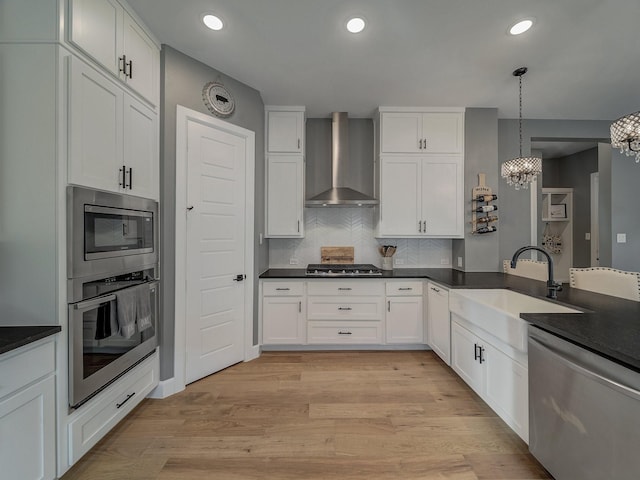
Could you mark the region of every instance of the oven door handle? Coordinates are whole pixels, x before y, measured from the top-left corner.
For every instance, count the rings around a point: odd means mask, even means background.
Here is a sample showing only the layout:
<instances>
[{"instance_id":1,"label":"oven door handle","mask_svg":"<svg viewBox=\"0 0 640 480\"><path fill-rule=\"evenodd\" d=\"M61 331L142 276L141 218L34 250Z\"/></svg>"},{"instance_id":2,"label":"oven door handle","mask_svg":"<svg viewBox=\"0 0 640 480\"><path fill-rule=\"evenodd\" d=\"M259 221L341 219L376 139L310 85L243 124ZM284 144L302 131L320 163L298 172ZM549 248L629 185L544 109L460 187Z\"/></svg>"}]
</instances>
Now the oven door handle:
<instances>
[{"instance_id":1,"label":"oven door handle","mask_svg":"<svg viewBox=\"0 0 640 480\"><path fill-rule=\"evenodd\" d=\"M74 310L85 310L93 308L101 304L116 300L116 295L109 295L94 299L81 302L74 305Z\"/></svg>"},{"instance_id":2,"label":"oven door handle","mask_svg":"<svg viewBox=\"0 0 640 480\"><path fill-rule=\"evenodd\" d=\"M112 294L110 295L104 296L89 300L80 302L73 305L74 310L85 310L93 308L103 303L111 302L116 300L116 294ZM154 290L158 286L159 282L158 279L144 284L148 285L150 290Z\"/></svg>"}]
</instances>

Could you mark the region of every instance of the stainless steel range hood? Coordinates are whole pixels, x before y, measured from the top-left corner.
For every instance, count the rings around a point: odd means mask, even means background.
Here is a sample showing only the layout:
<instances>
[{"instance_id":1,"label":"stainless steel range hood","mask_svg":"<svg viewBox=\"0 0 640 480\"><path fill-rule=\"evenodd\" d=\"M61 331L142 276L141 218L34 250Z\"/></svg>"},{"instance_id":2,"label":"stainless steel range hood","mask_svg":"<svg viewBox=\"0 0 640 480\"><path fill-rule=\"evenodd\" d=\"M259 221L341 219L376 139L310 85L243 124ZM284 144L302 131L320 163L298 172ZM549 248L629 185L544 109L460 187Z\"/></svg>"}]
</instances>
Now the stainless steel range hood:
<instances>
[{"instance_id":1,"label":"stainless steel range hood","mask_svg":"<svg viewBox=\"0 0 640 480\"><path fill-rule=\"evenodd\" d=\"M350 162L359 160L349 158L349 145L348 116L346 112L334 112L332 116L332 157L331 168L332 188L325 191L305 201L305 207L339 207L372 206L380 204L378 200L366 194L353 189L349 183L348 175Z\"/></svg>"}]
</instances>

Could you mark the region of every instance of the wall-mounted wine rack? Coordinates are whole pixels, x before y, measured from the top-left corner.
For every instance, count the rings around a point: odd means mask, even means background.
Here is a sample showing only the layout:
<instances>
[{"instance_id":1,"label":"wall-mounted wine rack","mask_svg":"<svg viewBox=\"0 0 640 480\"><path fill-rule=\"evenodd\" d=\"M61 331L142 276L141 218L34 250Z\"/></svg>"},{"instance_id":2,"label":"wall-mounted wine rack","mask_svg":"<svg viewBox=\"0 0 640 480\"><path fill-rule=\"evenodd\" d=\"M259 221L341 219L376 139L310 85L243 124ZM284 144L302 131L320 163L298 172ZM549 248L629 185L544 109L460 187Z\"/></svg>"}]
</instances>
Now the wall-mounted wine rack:
<instances>
[{"instance_id":1,"label":"wall-mounted wine rack","mask_svg":"<svg viewBox=\"0 0 640 480\"><path fill-rule=\"evenodd\" d=\"M472 234L484 234L496 232L498 227L494 224L498 221L498 217L495 213L498 208L494 203L497 199L497 195L493 194L492 189L486 186L484 172L478 175L478 185L472 189Z\"/></svg>"}]
</instances>

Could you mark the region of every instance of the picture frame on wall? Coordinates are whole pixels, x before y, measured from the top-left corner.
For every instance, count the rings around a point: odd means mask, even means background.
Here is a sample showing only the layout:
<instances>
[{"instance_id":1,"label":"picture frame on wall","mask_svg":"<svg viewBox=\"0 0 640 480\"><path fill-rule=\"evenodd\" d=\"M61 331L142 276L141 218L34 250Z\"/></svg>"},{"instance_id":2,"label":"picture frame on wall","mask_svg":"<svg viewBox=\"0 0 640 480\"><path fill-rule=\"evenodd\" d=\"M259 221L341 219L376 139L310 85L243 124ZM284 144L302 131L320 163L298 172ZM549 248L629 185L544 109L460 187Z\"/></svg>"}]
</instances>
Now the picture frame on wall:
<instances>
[{"instance_id":1,"label":"picture frame on wall","mask_svg":"<svg viewBox=\"0 0 640 480\"><path fill-rule=\"evenodd\" d=\"M566 204L551 204L549 210L549 216L550 218L559 219L566 219L567 215Z\"/></svg>"}]
</instances>

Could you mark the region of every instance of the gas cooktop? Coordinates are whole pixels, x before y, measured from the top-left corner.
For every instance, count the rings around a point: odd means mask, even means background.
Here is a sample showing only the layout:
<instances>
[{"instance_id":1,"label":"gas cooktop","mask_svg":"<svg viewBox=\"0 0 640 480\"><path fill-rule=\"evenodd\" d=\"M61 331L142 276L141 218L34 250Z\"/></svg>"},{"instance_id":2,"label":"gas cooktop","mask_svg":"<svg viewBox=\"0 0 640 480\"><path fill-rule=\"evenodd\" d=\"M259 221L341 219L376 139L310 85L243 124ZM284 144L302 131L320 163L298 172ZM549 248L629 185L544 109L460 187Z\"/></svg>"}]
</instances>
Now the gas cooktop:
<instances>
[{"instance_id":1,"label":"gas cooktop","mask_svg":"<svg viewBox=\"0 0 640 480\"><path fill-rule=\"evenodd\" d=\"M382 270L374 265L370 264L308 264L306 271L306 275L309 276L328 277L326 276L341 277L349 276L358 277L363 277L382 276Z\"/></svg>"}]
</instances>

